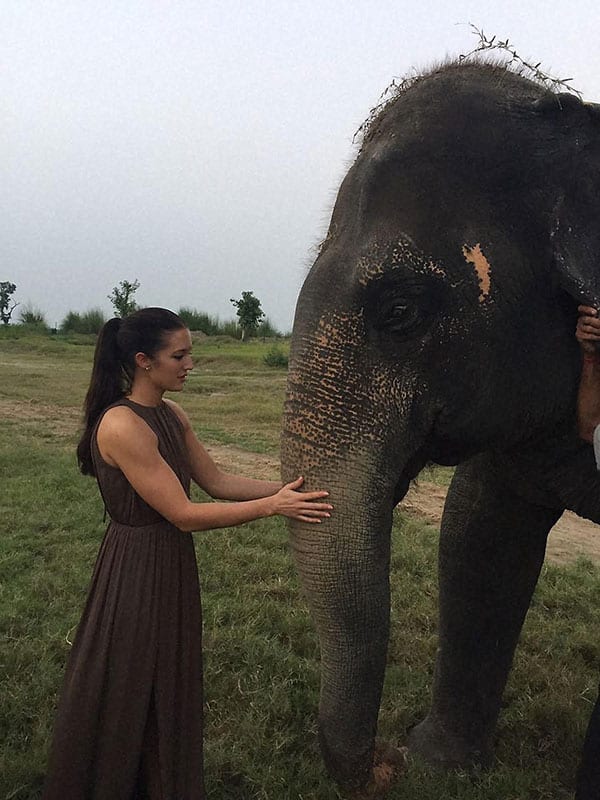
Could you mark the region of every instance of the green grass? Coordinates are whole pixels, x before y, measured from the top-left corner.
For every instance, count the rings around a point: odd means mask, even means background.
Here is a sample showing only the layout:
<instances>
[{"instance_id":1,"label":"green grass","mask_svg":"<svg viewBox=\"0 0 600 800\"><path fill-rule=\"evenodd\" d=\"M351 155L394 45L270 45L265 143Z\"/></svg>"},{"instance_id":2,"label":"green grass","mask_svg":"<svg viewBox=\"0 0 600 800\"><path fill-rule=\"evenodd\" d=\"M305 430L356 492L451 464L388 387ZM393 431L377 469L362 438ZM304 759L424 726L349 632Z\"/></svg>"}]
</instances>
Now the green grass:
<instances>
[{"instance_id":1,"label":"green grass","mask_svg":"<svg viewBox=\"0 0 600 800\"><path fill-rule=\"evenodd\" d=\"M73 452L80 407L91 365L92 345L53 339L0 339L0 410L5 411L0 435L0 800L36 800L39 796L55 704L69 647L67 640L78 620L103 530L102 507L94 482L77 473ZM243 527L195 535L202 584L205 626L206 764L208 797L212 800L335 800L339 795L323 769L315 738L319 682L318 644L289 556L285 524L270 518ZM546 566L520 642L497 733L497 763L490 772L474 776L458 772L443 776L416 762L389 797L393 800L559 800L570 798L584 730L595 696L600 653L596 630L600 607L600 573L589 561L581 560L571 567ZM436 530L416 519L396 514L392 552L392 633L379 729L383 738L403 742L407 729L426 713L436 647ZM227 441L250 450L276 452L285 376L261 363L269 344L208 343L197 346L198 366L188 388L179 398L199 430L210 442ZM448 471L435 469L422 478L447 483Z\"/></svg>"}]
</instances>

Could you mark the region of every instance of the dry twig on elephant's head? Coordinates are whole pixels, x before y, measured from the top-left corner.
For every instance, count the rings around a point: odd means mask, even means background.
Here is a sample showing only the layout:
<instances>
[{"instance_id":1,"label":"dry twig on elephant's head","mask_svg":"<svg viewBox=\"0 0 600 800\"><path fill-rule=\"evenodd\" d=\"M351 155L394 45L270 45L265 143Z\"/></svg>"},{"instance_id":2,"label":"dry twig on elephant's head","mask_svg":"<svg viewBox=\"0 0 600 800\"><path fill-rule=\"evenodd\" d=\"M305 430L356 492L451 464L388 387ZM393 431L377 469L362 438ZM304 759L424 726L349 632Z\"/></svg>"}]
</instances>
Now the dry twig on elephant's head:
<instances>
[{"instance_id":1,"label":"dry twig on elephant's head","mask_svg":"<svg viewBox=\"0 0 600 800\"><path fill-rule=\"evenodd\" d=\"M502 66L524 77L539 83L551 91L557 93L564 91L569 92L582 99L582 93L570 85L572 78L558 78L545 73L541 68L541 62L533 63L521 57L510 42L508 38L504 40L498 39L495 35L489 38L485 35L484 31L473 24L469 23L472 33L478 37L479 41L478 45L470 51L457 57L459 63L469 60L476 60L479 54L494 51L501 52L507 57ZM353 144L360 137L366 136L373 122L390 102L409 88L422 77L413 66L412 73L403 78L394 77L381 94L375 106L371 108L367 117L359 127L353 137Z\"/></svg>"},{"instance_id":2,"label":"dry twig on elephant's head","mask_svg":"<svg viewBox=\"0 0 600 800\"><path fill-rule=\"evenodd\" d=\"M553 92L565 91L573 93L582 99L582 93L569 85L573 78L557 78L549 75L540 69L541 62L533 64L521 57L510 42L508 38L503 41L494 36L488 39L483 30L469 22L472 33L478 37L479 43L477 47L465 54L459 55L459 61L465 61L482 52L497 51L503 52L509 57L505 65L509 69L513 70L524 77L537 81Z\"/></svg>"}]
</instances>

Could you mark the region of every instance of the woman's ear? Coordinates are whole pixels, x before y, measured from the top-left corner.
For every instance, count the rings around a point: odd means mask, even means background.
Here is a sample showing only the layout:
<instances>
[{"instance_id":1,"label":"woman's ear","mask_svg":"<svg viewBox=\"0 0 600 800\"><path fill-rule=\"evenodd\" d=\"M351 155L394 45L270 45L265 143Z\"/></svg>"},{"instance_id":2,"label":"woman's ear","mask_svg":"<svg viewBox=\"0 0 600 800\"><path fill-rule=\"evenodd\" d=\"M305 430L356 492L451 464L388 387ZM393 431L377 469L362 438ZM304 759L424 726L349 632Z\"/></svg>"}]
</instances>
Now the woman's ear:
<instances>
[{"instance_id":1,"label":"woman's ear","mask_svg":"<svg viewBox=\"0 0 600 800\"><path fill-rule=\"evenodd\" d=\"M150 369L152 361L151 358L144 353L138 352L135 356L135 362L136 366L143 370L147 371Z\"/></svg>"}]
</instances>

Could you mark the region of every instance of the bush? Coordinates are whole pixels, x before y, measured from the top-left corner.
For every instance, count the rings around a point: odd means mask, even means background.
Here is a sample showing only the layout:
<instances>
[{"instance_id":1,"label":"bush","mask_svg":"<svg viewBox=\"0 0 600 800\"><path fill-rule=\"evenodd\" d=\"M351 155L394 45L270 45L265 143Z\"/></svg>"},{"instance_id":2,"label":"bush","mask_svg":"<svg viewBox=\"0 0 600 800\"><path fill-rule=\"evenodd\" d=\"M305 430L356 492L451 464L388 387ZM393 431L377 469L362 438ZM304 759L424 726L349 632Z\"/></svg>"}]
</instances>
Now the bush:
<instances>
[{"instance_id":1,"label":"bush","mask_svg":"<svg viewBox=\"0 0 600 800\"><path fill-rule=\"evenodd\" d=\"M219 318L197 310L186 307L181 307L177 313L186 325L192 331L200 331L209 336L225 335L235 337L239 337L239 328L236 322L232 320L222 323Z\"/></svg>"},{"instance_id":2,"label":"bush","mask_svg":"<svg viewBox=\"0 0 600 800\"><path fill-rule=\"evenodd\" d=\"M45 333L49 331L49 327L47 323L44 315L41 310L30 305L26 305L20 312L20 323L31 329Z\"/></svg>"},{"instance_id":3,"label":"bush","mask_svg":"<svg viewBox=\"0 0 600 800\"><path fill-rule=\"evenodd\" d=\"M229 336L233 338L239 339L240 335L240 328L238 324L235 320L231 320L221 324L220 330L220 334L225 336Z\"/></svg>"},{"instance_id":4,"label":"bush","mask_svg":"<svg viewBox=\"0 0 600 800\"><path fill-rule=\"evenodd\" d=\"M61 324L60 329L62 333L72 333L97 334L100 330L106 321L104 313L99 309L91 309L81 315L77 312L70 311Z\"/></svg>"},{"instance_id":5,"label":"bush","mask_svg":"<svg viewBox=\"0 0 600 800\"><path fill-rule=\"evenodd\" d=\"M267 316L260 324L258 327L256 335L263 338L281 338L281 334L275 327Z\"/></svg>"},{"instance_id":6,"label":"bush","mask_svg":"<svg viewBox=\"0 0 600 800\"><path fill-rule=\"evenodd\" d=\"M276 368L287 368L289 359L287 354L277 345L273 345L262 358L263 362L268 366Z\"/></svg>"},{"instance_id":7,"label":"bush","mask_svg":"<svg viewBox=\"0 0 600 800\"><path fill-rule=\"evenodd\" d=\"M208 314L186 307L181 307L177 313L189 329L193 331L200 331L207 335L216 335L219 327L219 321L217 317L213 317Z\"/></svg>"}]
</instances>

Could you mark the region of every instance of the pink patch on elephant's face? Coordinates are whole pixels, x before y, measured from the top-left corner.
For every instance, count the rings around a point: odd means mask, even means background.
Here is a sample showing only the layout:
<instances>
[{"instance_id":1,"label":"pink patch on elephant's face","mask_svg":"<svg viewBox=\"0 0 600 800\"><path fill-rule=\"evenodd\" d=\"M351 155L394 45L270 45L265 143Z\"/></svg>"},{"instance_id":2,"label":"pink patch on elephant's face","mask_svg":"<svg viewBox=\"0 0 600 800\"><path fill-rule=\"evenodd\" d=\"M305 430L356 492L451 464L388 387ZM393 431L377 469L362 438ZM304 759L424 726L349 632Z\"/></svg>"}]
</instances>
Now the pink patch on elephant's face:
<instances>
[{"instance_id":1,"label":"pink patch on elephant's face","mask_svg":"<svg viewBox=\"0 0 600 800\"><path fill-rule=\"evenodd\" d=\"M475 271L477 275L480 288L479 297L479 302L482 303L487 300L490 292L491 282L491 266L489 262L481 249L481 245L478 243L471 247L465 244L462 249L463 254L467 262L473 264Z\"/></svg>"}]
</instances>

